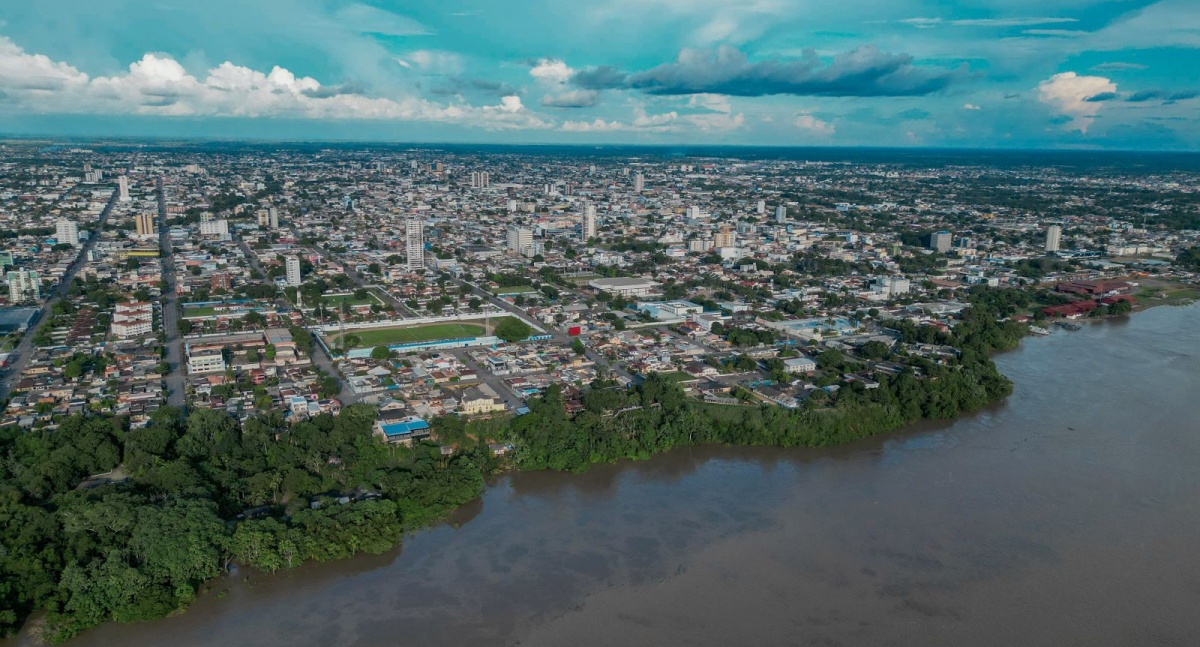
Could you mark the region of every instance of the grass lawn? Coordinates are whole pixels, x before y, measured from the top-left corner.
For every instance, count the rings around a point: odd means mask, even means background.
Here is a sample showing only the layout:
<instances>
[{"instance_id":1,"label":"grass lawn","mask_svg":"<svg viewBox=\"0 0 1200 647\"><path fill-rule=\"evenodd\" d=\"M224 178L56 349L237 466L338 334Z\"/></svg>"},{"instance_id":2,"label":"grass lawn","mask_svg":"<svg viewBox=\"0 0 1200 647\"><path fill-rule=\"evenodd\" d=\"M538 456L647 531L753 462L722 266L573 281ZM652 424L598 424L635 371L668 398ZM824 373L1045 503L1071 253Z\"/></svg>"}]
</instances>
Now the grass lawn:
<instances>
[{"instance_id":1,"label":"grass lawn","mask_svg":"<svg viewBox=\"0 0 1200 647\"><path fill-rule=\"evenodd\" d=\"M355 298L353 294L344 294L342 295L324 295L322 296L327 306L335 307L343 303L351 307L376 304L381 303L370 294L365 298L361 299Z\"/></svg>"},{"instance_id":2,"label":"grass lawn","mask_svg":"<svg viewBox=\"0 0 1200 647\"><path fill-rule=\"evenodd\" d=\"M485 334L484 325L467 323L443 323L397 328L365 329L346 333L361 339L357 347L371 347L401 343L420 342L481 336ZM339 336L335 335L330 338L331 346L340 345Z\"/></svg>"},{"instance_id":3,"label":"grass lawn","mask_svg":"<svg viewBox=\"0 0 1200 647\"><path fill-rule=\"evenodd\" d=\"M216 312L215 307L211 306L206 306L190 307L184 304L183 313L183 317L196 317L211 316Z\"/></svg>"},{"instance_id":4,"label":"grass lawn","mask_svg":"<svg viewBox=\"0 0 1200 647\"><path fill-rule=\"evenodd\" d=\"M512 294L536 292L537 290L531 286L511 286L507 287L503 287L492 290L493 294Z\"/></svg>"}]
</instances>

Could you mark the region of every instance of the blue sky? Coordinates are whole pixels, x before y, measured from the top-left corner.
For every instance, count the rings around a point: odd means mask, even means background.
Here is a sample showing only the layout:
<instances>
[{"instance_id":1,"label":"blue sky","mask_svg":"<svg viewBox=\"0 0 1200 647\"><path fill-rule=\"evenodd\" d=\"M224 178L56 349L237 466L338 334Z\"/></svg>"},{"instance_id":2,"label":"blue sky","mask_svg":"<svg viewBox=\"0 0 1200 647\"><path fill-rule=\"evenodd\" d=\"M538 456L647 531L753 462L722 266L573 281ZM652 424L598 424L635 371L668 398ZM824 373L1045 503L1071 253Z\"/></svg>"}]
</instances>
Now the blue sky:
<instances>
[{"instance_id":1,"label":"blue sky","mask_svg":"<svg viewBox=\"0 0 1200 647\"><path fill-rule=\"evenodd\" d=\"M422 141L930 146L1072 148L1200 149L1200 0L969 0L957 3L934 0L680 0L351 1L331 0L39 0L0 7L0 133Z\"/></svg>"}]
</instances>

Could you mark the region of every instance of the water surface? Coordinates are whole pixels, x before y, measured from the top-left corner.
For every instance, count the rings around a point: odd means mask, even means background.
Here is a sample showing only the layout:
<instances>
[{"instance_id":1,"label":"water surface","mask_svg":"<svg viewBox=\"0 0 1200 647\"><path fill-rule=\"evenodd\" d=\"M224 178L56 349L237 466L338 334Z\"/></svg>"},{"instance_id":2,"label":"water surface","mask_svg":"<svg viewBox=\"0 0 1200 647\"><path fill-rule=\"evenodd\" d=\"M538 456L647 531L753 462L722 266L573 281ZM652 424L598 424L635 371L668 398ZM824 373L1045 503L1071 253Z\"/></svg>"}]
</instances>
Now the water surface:
<instances>
[{"instance_id":1,"label":"water surface","mask_svg":"<svg viewBox=\"0 0 1200 647\"><path fill-rule=\"evenodd\" d=\"M67 644L74 647L126 644L190 647L521 645L533 646L732 645L1109 646L1200 645L1200 308L1155 308L1132 317L1029 340L997 361L1016 386L1008 402L971 417L829 450L716 448L680 450L642 462L597 467L585 474L522 473L503 477L444 526L415 534L393 553L305 567L276 575L225 579L181 616L142 625L106 625Z\"/></svg>"}]
</instances>

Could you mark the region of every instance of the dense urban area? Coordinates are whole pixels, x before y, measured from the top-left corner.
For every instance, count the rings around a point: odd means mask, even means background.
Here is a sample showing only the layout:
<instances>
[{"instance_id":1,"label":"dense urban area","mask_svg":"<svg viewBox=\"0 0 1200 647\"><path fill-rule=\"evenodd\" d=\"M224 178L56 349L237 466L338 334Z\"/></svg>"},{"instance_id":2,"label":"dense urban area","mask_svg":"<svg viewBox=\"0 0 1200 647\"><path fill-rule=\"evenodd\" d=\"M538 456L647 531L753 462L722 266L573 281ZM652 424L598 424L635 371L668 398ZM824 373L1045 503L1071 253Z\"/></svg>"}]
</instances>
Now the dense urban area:
<instances>
[{"instance_id":1,"label":"dense urban area","mask_svg":"<svg viewBox=\"0 0 1200 647\"><path fill-rule=\"evenodd\" d=\"M233 563L265 571L392 548L404 532L428 525L481 493L486 477L504 468L570 470L701 443L824 446L897 429L921 418L950 418L1003 398L1012 388L989 358L1027 335L1070 334L1084 320L1200 298L1200 168L1163 163L1107 164L1080 154L975 161L971 155L802 159L763 155L669 156L666 151L205 145L9 141L0 146L0 262L7 285L1 310L0 633L11 633L32 618L45 640L60 641L103 622L154 619L182 608Z\"/></svg>"}]
</instances>

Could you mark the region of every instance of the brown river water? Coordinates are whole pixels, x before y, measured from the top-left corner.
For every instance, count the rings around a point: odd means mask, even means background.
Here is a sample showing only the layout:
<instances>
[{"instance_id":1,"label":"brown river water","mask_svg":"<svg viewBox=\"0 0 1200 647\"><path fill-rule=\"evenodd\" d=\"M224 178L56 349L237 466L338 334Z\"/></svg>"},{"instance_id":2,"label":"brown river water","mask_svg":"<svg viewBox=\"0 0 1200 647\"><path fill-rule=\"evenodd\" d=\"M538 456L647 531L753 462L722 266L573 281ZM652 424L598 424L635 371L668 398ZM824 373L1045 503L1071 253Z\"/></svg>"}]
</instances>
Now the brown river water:
<instances>
[{"instance_id":1,"label":"brown river water","mask_svg":"<svg viewBox=\"0 0 1200 647\"><path fill-rule=\"evenodd\" d=\"M1200 645L1200 306L1166 307L1025 341L1019 349L996 358L1016 387L1008 401L975 415L829 450L714 447L678 450L647 461L599 466L584 474L524 473L502 476L447 524L412 535L393 553L301 568L272 576L244 574L223 579L183 614L150 624L102 626L68 643L70 647L111 645L188 647L273 646L361 647L512 645L539 646L715 645L1082 646Z\"/></svg>"}]
</instances>

